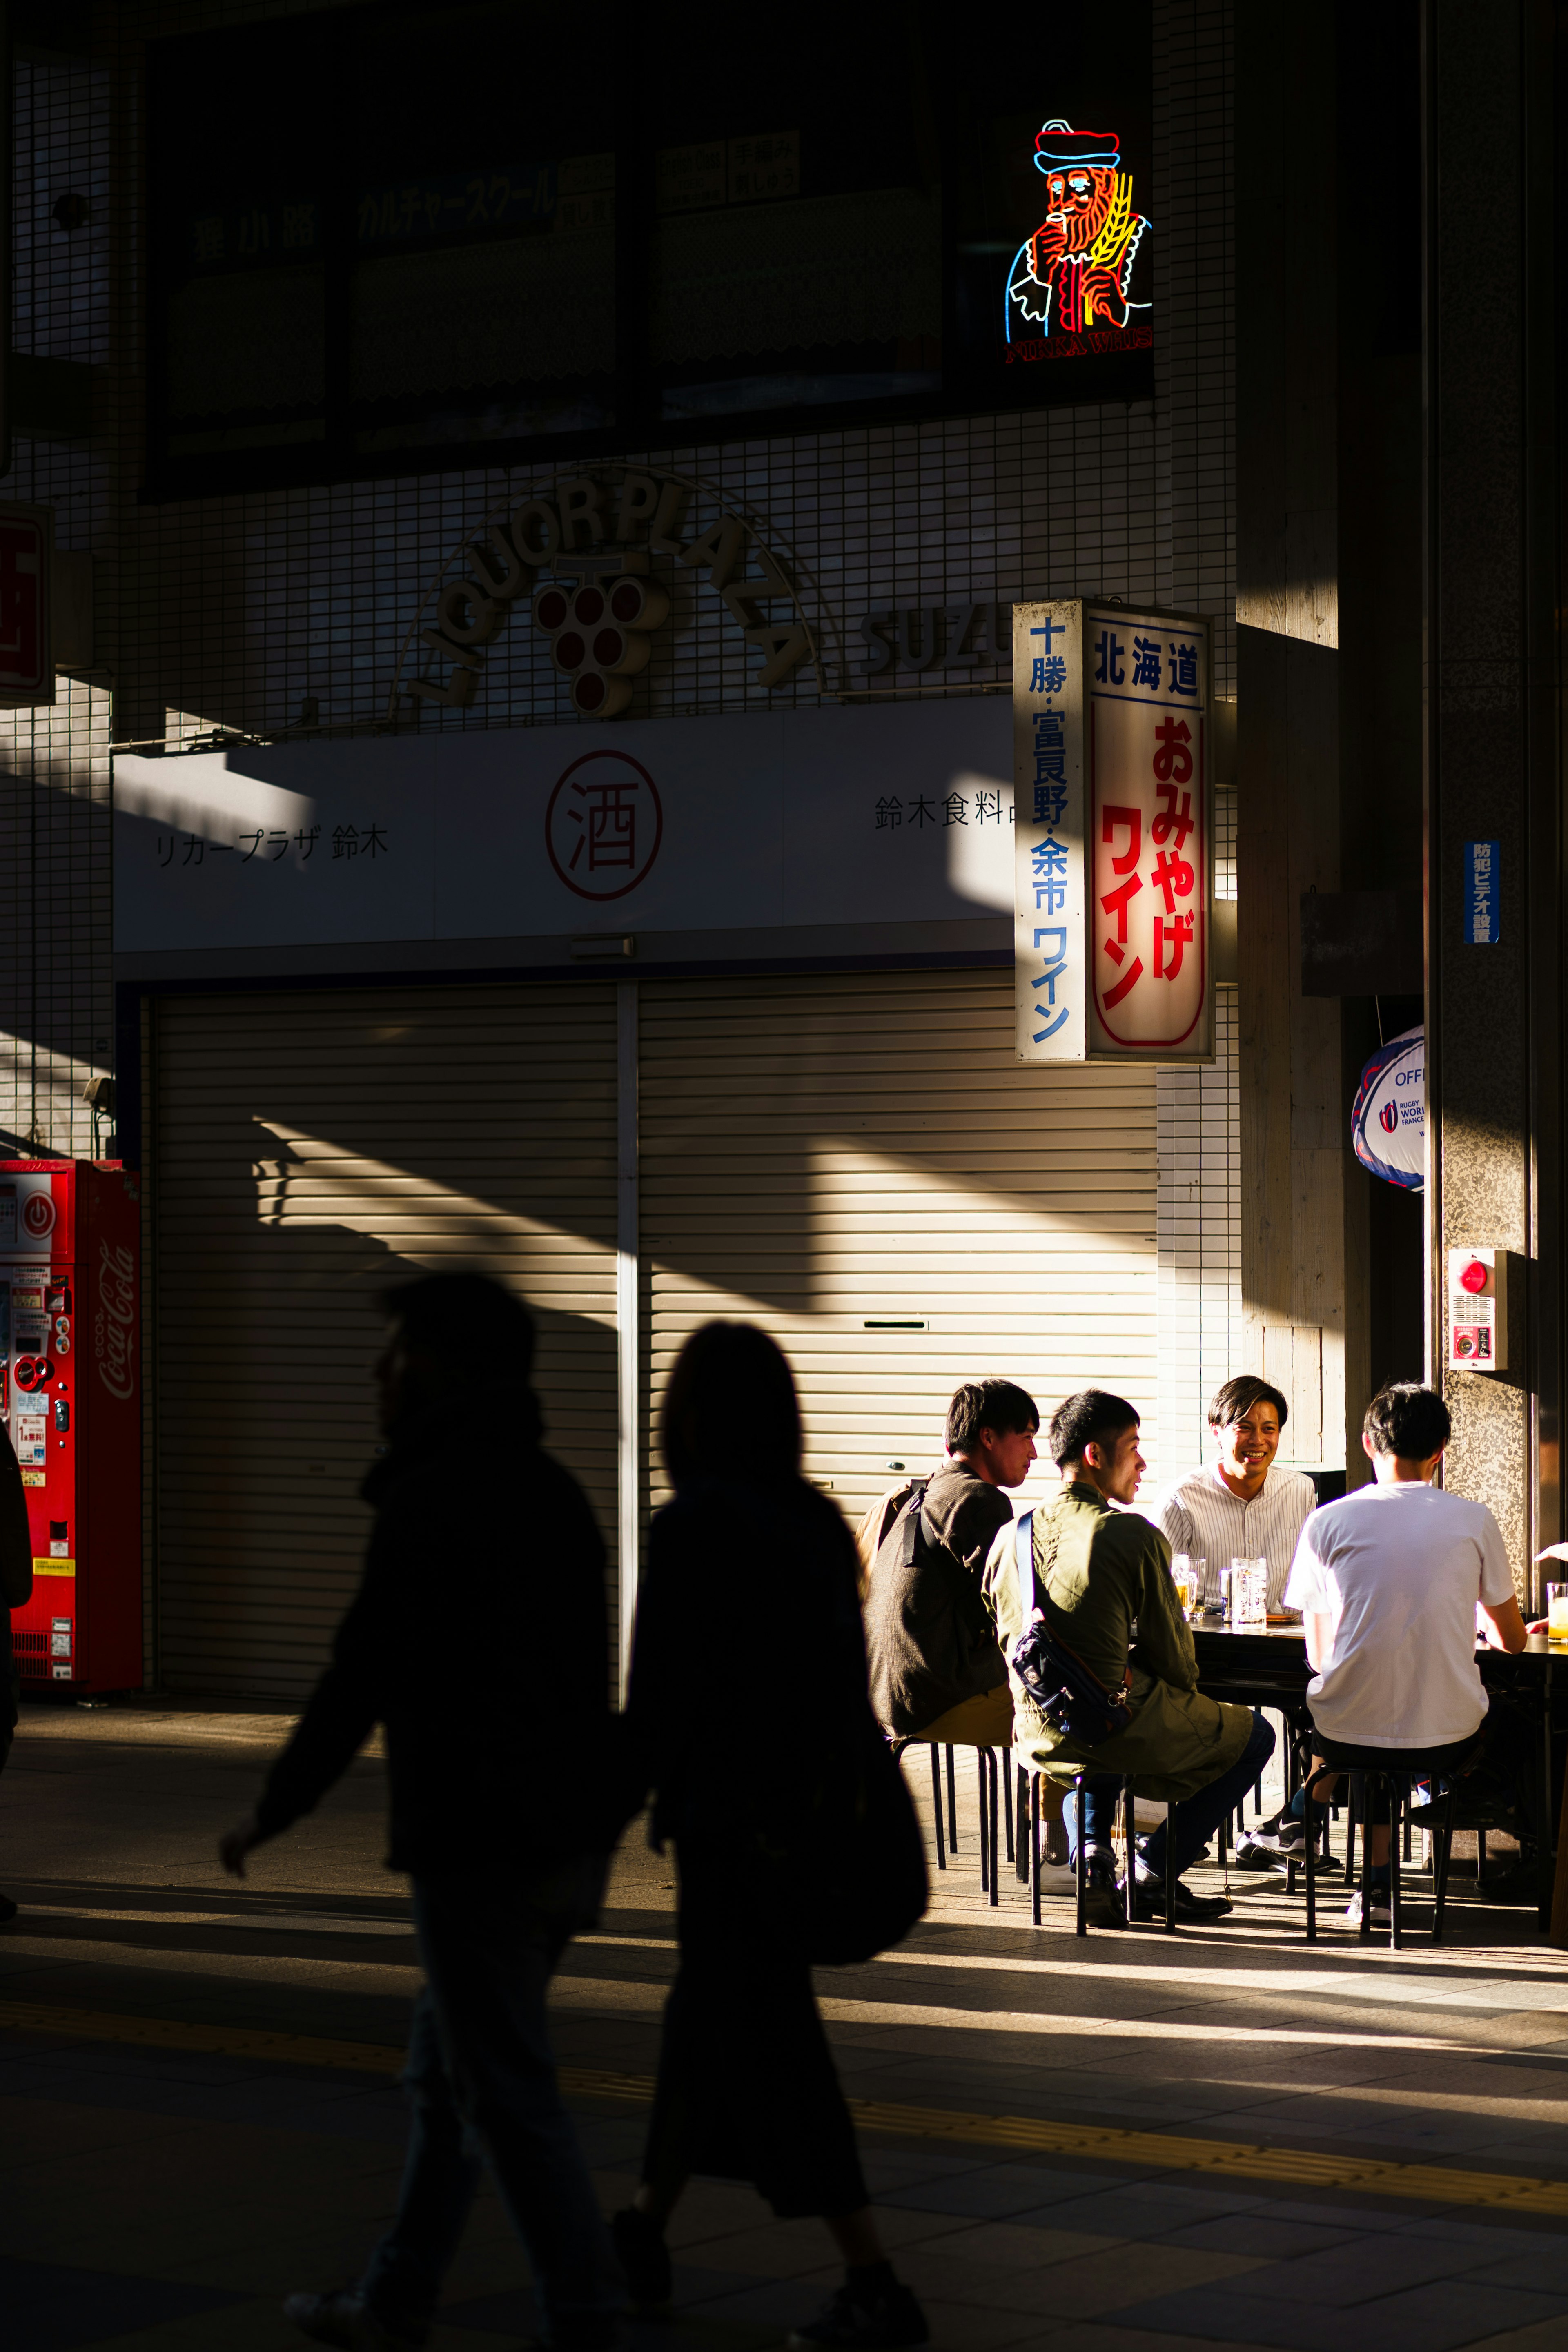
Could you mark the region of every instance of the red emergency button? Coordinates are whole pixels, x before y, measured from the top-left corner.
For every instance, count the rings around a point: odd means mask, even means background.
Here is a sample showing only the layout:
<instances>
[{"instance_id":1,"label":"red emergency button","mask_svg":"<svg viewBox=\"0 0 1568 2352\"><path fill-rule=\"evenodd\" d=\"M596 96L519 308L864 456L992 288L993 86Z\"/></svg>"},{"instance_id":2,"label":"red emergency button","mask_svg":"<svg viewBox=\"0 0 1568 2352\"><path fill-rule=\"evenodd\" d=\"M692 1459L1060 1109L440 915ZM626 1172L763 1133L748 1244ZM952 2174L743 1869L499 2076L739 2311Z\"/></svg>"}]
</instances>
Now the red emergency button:
<instances>
[{"instance_id":1,"label":"red emergency button","mask_svg":"<svg viewBox=\"0 0 1568 2352\"><path fill-rule=\"evenodd\" d=\"M1490 1269L1479 1260L1472 1260L1462 1271L1459 1276L1460 1286L1467 1292L1475 1295L1484 1292L1487 1286Z\"/></svg>"}]
</instances>

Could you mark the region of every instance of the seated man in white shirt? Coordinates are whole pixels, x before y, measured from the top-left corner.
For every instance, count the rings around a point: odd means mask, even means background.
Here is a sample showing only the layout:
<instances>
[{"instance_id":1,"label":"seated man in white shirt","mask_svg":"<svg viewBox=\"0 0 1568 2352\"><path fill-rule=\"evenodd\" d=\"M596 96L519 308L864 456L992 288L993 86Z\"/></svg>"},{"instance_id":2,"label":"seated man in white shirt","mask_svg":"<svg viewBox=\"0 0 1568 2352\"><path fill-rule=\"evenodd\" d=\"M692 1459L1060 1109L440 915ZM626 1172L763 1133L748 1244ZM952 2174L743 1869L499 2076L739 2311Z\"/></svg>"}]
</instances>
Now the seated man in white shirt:
<instances>
[{"instance_id":1,"label":"seated man in white shirt","mask_svg":"<svg viewBox=\"0 0 1568 2352\"><path fill-rule=\"evenodd\" d=\"M1362 1444L1373 1466L1374 1484L1314 1512L1302 1532L1286 1588L1286 1601L1304 1614L1308 1657L1315 1674L1307 1692L1314 1729L1313 1775L1332 1765L1352 1771L1391 1748L1409 1758L1411 1778L1442 1780L1465 1768L1477 1747L1489 1704L1474 1655L1481 1625L1493 1646L1521 1651L1528 1641L1500 1529L1487 1507L1443 1491L1431 1484L1452 1431L1442 1398L1412 1381L1385 1386L1366 1410ZM1372 1917L1388 1922L1389 1829L1385 1809L1373 1829ZM1314 1779L1314 1802L1327 1802L1335 1782ZM1359 1893L1348 1916L1361 1918Z\"/></svg>"},{"instance_id":2,"label":"seated man in white shirt","mask_svg":"<svg viewBox=\"0 0 1568 2352\"><path fill-rule=\"evenodd\" d=\"M1163 1505L1158 1522L1175 1553L1207 1560L1202 1599L1217 1598L1219 1571L1237 1557L1267 1562L1268 1611L1279 1612L1299 1536L1318 1498L1308 1474L1281 1467L1275 1461L1289 1409L1283 1392L1255 1374L1226 1381L1212 1399L1207 1416L1215 1454L1209 1466L1178 1482ZM1303 1848L1304 1833L1300 1822L1276 1813L1237 1842L1236 1859L1239 1867L1269 1870Z\"/></svg>"}]
</instances>

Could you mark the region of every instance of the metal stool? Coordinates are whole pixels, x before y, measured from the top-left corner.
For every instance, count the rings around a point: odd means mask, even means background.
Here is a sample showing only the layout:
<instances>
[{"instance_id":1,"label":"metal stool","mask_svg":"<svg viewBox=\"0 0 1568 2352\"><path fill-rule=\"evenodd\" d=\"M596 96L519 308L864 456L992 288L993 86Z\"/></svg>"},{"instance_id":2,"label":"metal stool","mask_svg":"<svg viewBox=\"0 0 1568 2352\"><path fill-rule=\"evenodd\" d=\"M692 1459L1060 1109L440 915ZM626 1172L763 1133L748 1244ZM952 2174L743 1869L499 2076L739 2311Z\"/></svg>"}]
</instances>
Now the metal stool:
<instances>
[{"instance_id":1,"label":"metal stool","mask_svg":"<svg viewBox=\"0 0 1568 2352\"><path fill-rule=\"evenodd\" d=\"M1410 1779L1419 1776L1420 1759L1388 1751L1384 1766L1351 1768L1328 1763L1307 1781L1306 1820L1310 1826L1317 1780L1349 1771L1352 1789L1352 1807L1347 1842L1346 1879L1353 1881L1355 1829L1359 1815L1363 1833L1362 1902L1359 1940L1370 1942L1372 1931L1372 1849L1373 1791L1381 1785L1389 1796L1390 1949L1402 1949L1401 1892L1401 1848L1408 1857ZM1456 1793L1451 1782L1444 1799L1444 1821L1432 1831L1433 1913L1432 1943L1441 1941L1451 1853ZM1306 1868L1307 1941L1316 1940L1315 1872ZM1368 1783L1363 1802L1355 1802L1354 1781ZM1310 1825L1306 1843L1310 1851L1314 1836Z\"/></svg>"},{"instance_id":2,"label":"metal stool","mask_svg":"<svg viewBox=\"0 0 1568 2352\"><path fill-rule=\"evenodd\" d=\"M1042 1926L1039 1785L1042 1775L1039 1769L1018 1766L1020 1784L1027 1779L1029 1803L1028 1866L1033 1925ZM1083 1770L1075 1774L1070 1787L1076 1809L1075 1933L1086 1937L1088 1930L1085 1910L1087 1881L1084 1823L1085 1780L1089 1777L1111 1777ZM1125 1925L1132 1928L1136 1864L1135 1790L1131 1778L1117 1775L1121 1790L1126 1826L1127 1855L1124 1881ZM1165 1932L1175 1931L1175 1894L1174 1842L1168 1814L1165 1855ZM1020 1833L1020 1866L1022 1863L1023 1838Z\"/></svg>"}]
</instances>

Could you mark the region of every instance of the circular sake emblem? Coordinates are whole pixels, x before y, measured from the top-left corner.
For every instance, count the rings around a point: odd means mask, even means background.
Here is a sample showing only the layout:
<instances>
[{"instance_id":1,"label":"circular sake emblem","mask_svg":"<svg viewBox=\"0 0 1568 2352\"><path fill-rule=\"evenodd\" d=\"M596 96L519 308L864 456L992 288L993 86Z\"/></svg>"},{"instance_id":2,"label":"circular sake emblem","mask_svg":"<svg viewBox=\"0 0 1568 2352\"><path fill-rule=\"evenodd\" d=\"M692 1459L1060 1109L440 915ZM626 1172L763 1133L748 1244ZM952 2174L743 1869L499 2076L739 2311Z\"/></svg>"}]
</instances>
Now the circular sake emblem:
<instances>
[{"instance_id":1,"label":"circular sake emblem","mask_svg":"<svg viewBox=\"0 0 1568 2352\"><path fill-rule=\"evenodd\" d=\"M604 749L586 753L570 764L556 784L546 811L546 846L553 869L567 887L584 899L609 900L624 897L642 882L658 856L662 836L662 809L658 793L648 772L626 752Z\"/></svg>"}]
</instances>

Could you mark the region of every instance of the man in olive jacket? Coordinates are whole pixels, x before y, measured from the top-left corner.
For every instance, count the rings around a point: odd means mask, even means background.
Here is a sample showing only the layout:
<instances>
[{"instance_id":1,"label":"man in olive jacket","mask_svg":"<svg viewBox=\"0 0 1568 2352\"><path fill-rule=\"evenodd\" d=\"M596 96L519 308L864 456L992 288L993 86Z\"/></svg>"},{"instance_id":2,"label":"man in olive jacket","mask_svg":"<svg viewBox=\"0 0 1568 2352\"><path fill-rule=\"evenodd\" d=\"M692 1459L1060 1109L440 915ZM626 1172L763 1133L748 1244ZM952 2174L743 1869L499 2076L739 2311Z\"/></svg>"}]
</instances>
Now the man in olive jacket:
<instances>
[{"instance_id":1,"label":"man in olive jacket","mask_svg":"<svg viewBox=\"0 0 1568 2352\"><path fill-rule=\"evenodd\" d=\"M1175 1599L1168 1539L1131 1508L1144 1469L1136 1409L1123 1399L1092 1389L1068 1399L1050 1423L1050 1446L1063 1482L1052 1502L1032 1515L1033 1598L1049 1630L1109 1689L1129 1692L1129 1727L1090 1750L1055 1732L1010 1671L1019 1759L1068 1779L1087 1765L1098 1768L1084 1788L1088 1916L1099 1925L1120 1926L1125 1915L1116 1887L1111 1832L1120 1775L1133 1775L1136 1793L1170 1804L1178 1876L1198 1857L1214 1831L1257 1780L1274 1747L1273 1732L1259 1715L1209 1698L1198 1689L1194 1646ZM1014 1530L1001 1530L988 1557L984 1583L1003 1650L1009 1658L1026 1622ZM1134 1916L1152 1916L1161 1906L1166 1827L1159 1827L1136 1866ZM1232 1907L1225 1896L1204 1898L1177 1885L1176 1916L1193 1921L1217 1919ZM1067 1827L1076 1862L1076 1806L1068 1802Z\"/></svg>"}]
</instances>

